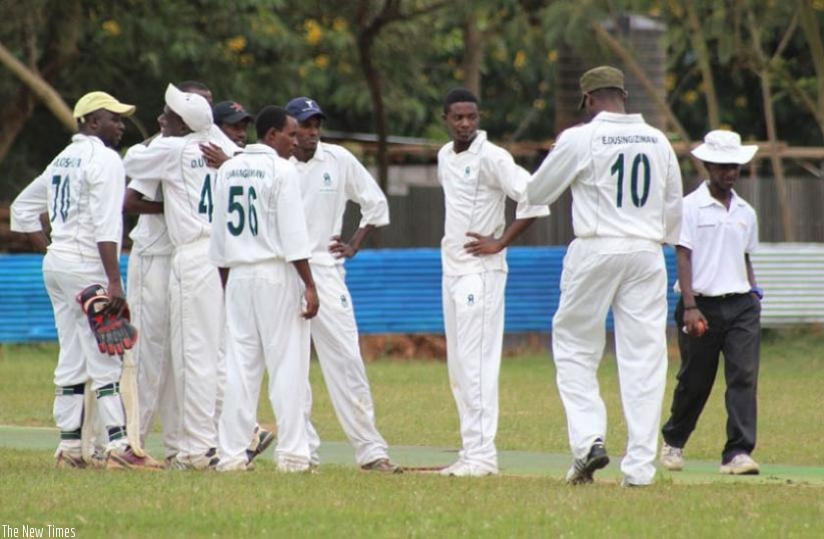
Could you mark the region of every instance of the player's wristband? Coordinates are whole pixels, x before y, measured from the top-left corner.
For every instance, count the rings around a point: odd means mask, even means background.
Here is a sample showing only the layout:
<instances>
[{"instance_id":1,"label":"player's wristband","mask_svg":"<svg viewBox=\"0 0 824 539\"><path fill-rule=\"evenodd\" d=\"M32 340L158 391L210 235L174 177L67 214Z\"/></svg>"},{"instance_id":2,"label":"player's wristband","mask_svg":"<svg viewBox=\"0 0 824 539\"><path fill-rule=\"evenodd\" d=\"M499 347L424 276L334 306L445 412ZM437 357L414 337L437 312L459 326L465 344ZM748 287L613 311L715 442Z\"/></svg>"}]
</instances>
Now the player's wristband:
<instances>
[{"instance_id":1,"label":"player's wristband","mask_svg":"<svg viewBox=\"0 0 824 539\"><path fill-rule=\"evenodd\" d=\"M684 306L684 310L686 311L689 310L693 310L698 309L697 305L693 305L689 306Z\"/></svg>"},{"instance_id":2,"label":"player's wristband","mask_svg":"<svg viewBox=\"0 0 824 539\"><path fill-rule=\"evenodd\" d=\"M764 292L762 288L757 286L753 286L749 292L757 296L759 300L762 300L764 296Z\"/></svg>"}]
</instances>

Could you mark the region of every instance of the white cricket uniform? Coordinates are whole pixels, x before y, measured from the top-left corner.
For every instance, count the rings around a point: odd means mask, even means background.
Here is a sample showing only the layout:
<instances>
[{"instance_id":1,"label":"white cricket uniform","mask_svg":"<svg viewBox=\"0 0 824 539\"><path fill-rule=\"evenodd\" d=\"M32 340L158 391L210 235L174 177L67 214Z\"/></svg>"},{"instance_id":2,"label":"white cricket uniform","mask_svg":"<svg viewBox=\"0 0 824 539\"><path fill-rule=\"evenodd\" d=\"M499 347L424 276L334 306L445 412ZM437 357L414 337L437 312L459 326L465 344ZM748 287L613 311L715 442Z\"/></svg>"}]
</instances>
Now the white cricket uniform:
<instances>
[{"instance_id":1,"label":"white cricket uniform","mask_svg":"<svg viewBox=\"0 0 824 539\"><path fill-rule=\"evenodd\" d=\"M255 425L258 392L265 367L269 375L269 397L276 415L278 438L276 457L279 467L285 469L308 468L310 455L304 413L309 371L310 345L309 322L301 318L302 286L296 271L290 262L311 257L297 171L291 163L279 157L275 150L264 144L249 144L242 153L226 162L219 170L215 191L215 208L209 258L215 266L230 268L226 290L226 381L224 406L219 423L220 467L230 469L239 463L245 463L249 437Z\"/></svg>"},{"instance_id":2,"label":"white cricket uniform","mask_svg":"<svg viewBox=\"0 0 824 539\"><path fill-rule=\"evenodd\" d=\"M498 385L504 329L504 298L507 274L506 249L496 254L485 256L473 256L462 247L473 239L465 234L472 232L500 237L506 228L505 205L507 196L518 202L515 218L525 219L549 215L548 206L529 206L524 202L529 173L515 163L507 151L487 140L486 132L480 129L467 151L455 153L452 141L443 146L438 154L438 179L444 191L445 213L444 235L441 244L442 266L442 295L449 378L459 414L462 446L458 459L491 472L497 472L498 466L495 439L498 422Z\"/></svg>"},{"instance_id":3,"label":"white cricket uniform","mask_svg":"<svg viewBox=\"0 0 824 539\"><path fill-rule=\"evenodd\" d=\"M620 469L631 484L650 484L655 474L654 464L667 364L666 335L666 272L661 243L677 243L682 211L682 184L678 160L664 133L646 124L640 114L600 113L589 123L565 130L530 182L527 192L531 203L552 203L570 186L573 194L573 226L576 239L571 243L564 259L559 307L553 319L553 355L556 366L558 387L567 415L570 445L575 458L585 458L594 440L606 437L606 410L598 390L597 371L605 344L605 319L611 306L615 325L616 352L623 406L628 428L627 450Z\"/></svg>"},{"instance_id":4,"label":"white cricket uniform","mask_svg":"<svg viewBox=\"0 0 824 539\"><path fill-rule=\"evenodd\" d=\"M160 214L141 214L130 234L132 245L129 260L127 291L133 324L138 328L140 338L131 352L137 367L138 399L142 440L144 448L156 414L160 413L166 457L176 455L179 446L180 430L177 398L172 377L169 314L169 279L173 246L169 238L164 216ZM162 189L158 182L132 181L129 187L139 192L154 191L150 194L144 194L144 198L157 202L162 201Z\"/></svg>"},{"instance_id":5,"label":"white cricket uniform","mask_svg":"<svg viewBox=\"0 0 824 539\"><path fill-rule=\"evenodd\" d=\"M156 192L157 183L161 183L164 200L164 218L173 248L169 281L169 309L172 374L178 399L178 415L181 432L177 458L183 462L196 462L218 443L214 416L218 392L219 360L218 352L223 325L223 294L217 269L210 263L208 254L213 206L213 193L216 170L207 166L198 145L213 141L208 132L196 132L182 137L165 137L157 139L149 146L134 146L124 160L127 175L133 179L132 187L148 197Z\"/></svg>"},{"instance_id":6,"label":"white cricket uniform","mask_svg":"<svg viewBox=\"0 0 824 539\"><path fill-rule=\"evenodd\" d=\"M58 388L54 404L54 415L58 429L64 433L77 431L81 428L83 409L83 394L62 390L70 386L82 385L89 379L93 390L119 382L121 371L121 361L99 351L96 341L76 297L88 285L99 283L106 287L107 279L98 250L98 242L113 242L120 246L122 235L122 204L125 186L124 168L119 155L94 136L75 134L70 143L33 182L18 195L11 207L11 230L29 233L41 231L40 214L47 212L51 223L51 242L43 261L44 281L53 306L60 350L53 382ZM125 426L125 418L119 393L107 391L105 396L99 392L97 402L103 424L108 428ZM68 442L64 438L60 447L79 446L79 439ZM109 442L109 448L127 443L125 436L115 443Z\"/></svg>"},{"instance_id":7,"label":"white cricket uniform","mask_svg":"<svg viewBox=\"0 0 824 539\"><path fill-rule=\"evenodd\" d=\"M299 173L304 210L307 220L311 254L310 263L321 306L317 316L310 321L311 333L332 404L345 434L355 449L357 462L361 465L389 456L387 445L376 427L373 401L361 354L351 298L346 284L343 260L335 258L328 250L331 236L340 234L347 200L359 204L362 216L359 226L386 226L389 222L388 204L385 196L371 175L349 151L340 146L319 142L314 156L306 163L291 157ZM321 442L311 422L311 393L310 389L306 409L306 419L313 462L317 462L317 449Z\"/></svg>"}]
</instances>

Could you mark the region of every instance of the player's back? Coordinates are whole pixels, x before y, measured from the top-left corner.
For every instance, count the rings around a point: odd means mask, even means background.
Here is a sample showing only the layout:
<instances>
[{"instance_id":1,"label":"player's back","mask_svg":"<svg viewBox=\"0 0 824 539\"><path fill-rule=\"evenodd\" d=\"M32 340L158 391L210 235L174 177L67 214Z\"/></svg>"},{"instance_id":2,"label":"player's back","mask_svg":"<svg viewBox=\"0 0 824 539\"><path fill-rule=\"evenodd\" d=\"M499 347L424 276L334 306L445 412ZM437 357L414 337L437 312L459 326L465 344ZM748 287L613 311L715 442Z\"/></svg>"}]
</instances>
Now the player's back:
<instances>
[{"instance_id":1,"label":"player's back","mask_svg":"<svg viewBox=\"0 0 824 539\"><path fill-rule=\"evenodd\" d=\"M216 170L207 165L199 146L209 140L207 133L192 133L183 137L164 137L156 140L147 147L131 148L124 160L126 172L133 179L157 179L163 183L164 215L170 239L175 246L185 245L210 236L212 215L214 208L213 187Z\"/></svg>"},{"instance_id":2,"label":"player's back","mask_svg":"<svg viewBox=\"0 0 824 539\"><path fill-rule=\"evenodd\" d=\"M39 180L47 184L47 198L52 241L49 250L95 258L99 256L97 241L120 242L122 231L121 206L124 193L125 172L119 156L95 137L75 135L71 142L50 164Z\"/></svg>"},{"instance_id":3,"label":"player's back","mask_svg":"<svg viewBox=\"0 0 824 539\"><path fill-rule=\"evenodd\" d=\"M673 198L676 184L680 190L680 174L676 157L665 135L660 131L645 123L641 115L601 113L590 123L577 128L576 142L589 150L591 158L589 174L583 174L572 184L573 200L573 220L576 236L632 237L663 241L667 231L667 202Z\"/></svg>"},{"instance_id":4,"label":"player's back","mask_svg":"<svg viewBox=\"0 0 824 539\"><path fill-rule=\"evenodd\" d=\"M278 156L274 150L262 144L249 144L243 152L227 161L218 172L214 193L215 206L210 256L215 264L221 267L232 267L242 264L251 264L273 259L294 260L309 257L308 239L298 177L294 165Z\"/></svg>"}]
</instances>

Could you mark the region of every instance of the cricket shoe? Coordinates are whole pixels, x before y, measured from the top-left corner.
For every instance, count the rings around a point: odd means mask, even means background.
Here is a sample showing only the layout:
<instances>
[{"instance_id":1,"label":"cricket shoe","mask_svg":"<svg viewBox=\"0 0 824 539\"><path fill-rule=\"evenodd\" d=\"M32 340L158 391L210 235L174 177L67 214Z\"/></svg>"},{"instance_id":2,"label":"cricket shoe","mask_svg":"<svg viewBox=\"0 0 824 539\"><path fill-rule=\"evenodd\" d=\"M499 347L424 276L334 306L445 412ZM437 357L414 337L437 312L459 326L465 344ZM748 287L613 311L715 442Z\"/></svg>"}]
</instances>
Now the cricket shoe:
<instances>
[{"instance_id":1,"label":"cricket shoe","mask_svg":"<svg viewBox=\"0 0 824 539\"><path fill-rule=\"evenodd\" d=\"M126 446L110 450L107 454L106 469L131 469L154 470L162 470L164 466L149 455L139 456L135 453L131 446Z\"/></svg>"},{"instance_id":2,"label":"cricket shoe","mask_svg":"<svg viewBox=\"0 0 824 539\"><path fill-rule=\"evenodd\" d=\"M721 474L736 475L758 475L760 470L757 462L752 459L749 454L744 453L736 455L728 462L722 464L719 470Z\"/></svg>"},{"instance_id":3,"label":"cricket shoe","mask_svg":"<svg viewBox=\"0 0 824 539\"><path fill-rule=\"evenodd\" d=\"M85 468L87 464L83 459L81 450L79 448L75 451L67 449L62 449L58 448L54 456L55 458L55 464L57 468L75 468L80 469Z\"/></svg>"},{"instance_id":4,"label":"cricket shoe","mask_svg":"<svg viewBox=\"0 0 824 539\"><path fill-rule=\"evenodd\" d=\"M207 452L201 455L185 456L176 455L172 461L170 468L176 470L186 470L203 471L214 470L218 465L220 461L218 457L216 448L210 448Z\"/></svg>"},{"instance_id":5,"label":"cricket shoe","mask_svg":"<svg viewBox=\"0 0 824 539\"><path fill-rule=\"evenodd\" d=\"M680 471L684 468L683 449L671 446L664 442L662 445L659 461L664 468L671 471Z\"/></svg>"},{"instance_id":6,"label":"cricket shoe","mask_svg":"<svg viewBox=\"0 0 824 539\"><path fill-rule=\"evenodd\" d=\"M257 430L258 443L254 449L247 449L246 453L249 464L258 456L266 451L276 439L276 435L272 432L261 428Z\"/></svg>"},{"instance_id":7,"label":"cricket shoe","mask_svg":"<svg viewBox=\"0 0 824 539\"><path fill-rule=\"evenodd\" d=\"M462 477L480 477L492 475L496 475L498 472L497 468L490 467L468 462L463 460L459 460L440 471L439 474L443 476Z\"/></svg>"},{"instance_id":8,"label":"cricket shoe","mask_svg":"<svg viewBox=\"0 0 824 539\"><path fill-rule=\"evenodd\" d=\"M241 458L226 462L222 460L218 463L215 469L219 472L253 471L254 465L246 461Z\"/></svg>"},{"instance_id":9,"label":"cricket shoe","mask_svg":"<svg viewBox=\"0 0 824 539\"><path fill-rule=\"evenodd\" d=\"M366 471L394 474L399 474L403 472L402 468L391 462L389 458L380 458L361 466L361 470Z\"/></svg>"},{"instance_id":10,"label":"cricket shoe","mask_svg":"<svg viewBox=\"0 0 824 539\"><path fill-rule=\"evenodd\" d=\"M578 459L574 459L572 465L566 475L566 482L571 485L586 484L593 483L593 476L594 472L607 466L609 462L609 458L602 440L598 437L591 447L589 452L585 458Z\"/></svg>"}]
</instances>

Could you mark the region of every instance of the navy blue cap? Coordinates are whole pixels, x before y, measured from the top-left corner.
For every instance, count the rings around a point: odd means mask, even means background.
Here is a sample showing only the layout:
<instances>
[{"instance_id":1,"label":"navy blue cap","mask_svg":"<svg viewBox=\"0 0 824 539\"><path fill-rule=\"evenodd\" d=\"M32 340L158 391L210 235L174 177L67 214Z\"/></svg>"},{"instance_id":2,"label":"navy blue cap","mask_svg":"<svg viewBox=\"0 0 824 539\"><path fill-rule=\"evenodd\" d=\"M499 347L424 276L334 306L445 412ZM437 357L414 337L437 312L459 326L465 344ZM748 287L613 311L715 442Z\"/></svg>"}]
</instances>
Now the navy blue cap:
<instances>
[{"instance_id":1,"label":"navy blue cap","mask_svg":"<svg viewBox=\"0 0 824 539\"><path fill-rule=\"evenodd\" d=\"M291 100L285 107L287 114L294 117L298 122L302 122L314 116L319 116L323 119L326 119L325 115L315 100L307 97L299 97Z\"/></svg>"}]
</instances>

